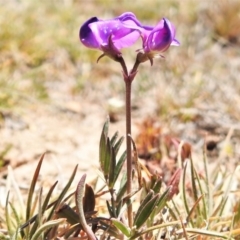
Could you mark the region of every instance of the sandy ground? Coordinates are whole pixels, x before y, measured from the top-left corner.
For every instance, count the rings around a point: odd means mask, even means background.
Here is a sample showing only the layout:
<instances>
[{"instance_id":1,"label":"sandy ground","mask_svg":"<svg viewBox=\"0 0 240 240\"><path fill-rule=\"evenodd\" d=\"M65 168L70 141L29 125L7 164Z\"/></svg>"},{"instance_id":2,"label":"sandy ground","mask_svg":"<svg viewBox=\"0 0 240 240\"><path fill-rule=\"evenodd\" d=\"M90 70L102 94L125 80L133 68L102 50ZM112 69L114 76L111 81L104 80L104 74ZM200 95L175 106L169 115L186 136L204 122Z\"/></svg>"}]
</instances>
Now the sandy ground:
<instances>
[{"instance_id":1,"label":"sandy ground","mask_svg":"<svg viewBox=\"0 0 240 240\"><path fill-rule=\"evenodd\" d=\"M64 102L61 107L57 106L43 104L37 105L33 105L29 108L21 109L21 116L6 112L4 114L4 120L0 132L1 140L3 149L10 145L10 149L4 157L4 161L11 161L7 165L13 168L17 181L26 186L28 185L38 161L43 153L46 153L41 172L41 176L47 181L63 179L67 180L77 163L78 164L79 174L83 173L87 173L90 179L97 174L98 164L99 141L102 127L108 115L108 112L104 101L94 97L87 100L79 96L78 100ZM124 110L118 113L118 121L110 124L110 136L117 131L123 136L125 132ZM134 110L133 115L133 134L137 133L136 124L136 116L139 116L139 110ZM2 177L6 176L8 170L6 165L0 173ZM122 147L124 150L125 142Z\"/></svg>"}]
</instances>

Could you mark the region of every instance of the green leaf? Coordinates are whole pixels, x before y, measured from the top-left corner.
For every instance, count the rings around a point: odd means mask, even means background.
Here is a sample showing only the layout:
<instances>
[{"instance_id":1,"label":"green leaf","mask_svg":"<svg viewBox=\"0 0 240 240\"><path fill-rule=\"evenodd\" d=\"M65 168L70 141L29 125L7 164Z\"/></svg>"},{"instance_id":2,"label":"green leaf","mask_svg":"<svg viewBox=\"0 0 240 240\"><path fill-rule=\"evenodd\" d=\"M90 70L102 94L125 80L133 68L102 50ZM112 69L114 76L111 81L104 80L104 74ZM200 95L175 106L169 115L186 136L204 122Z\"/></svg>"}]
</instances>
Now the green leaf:
<instances>
[{"instance_id":1,"label":"green leaf","mask_svg":"<svg viewBox=\"0 0 240 240\"><path fill-rule=\"evenodd\" d=\"M110 140L107 136L107 138L104 146L101 146L100 152L100 156L101 160L100 159L101 167L101 168L103 172L105 180L108 181L109 177L110 164L112 152Z\"/></svg>"},{"instance_id":2,"label":"green leaf","mask_svg":"<svg viewBox=\"0 0 240 240\"><path fill-rule=\"evenodd\" d=\"M120 161L120 165L118 165L117 172L116 171L116 156L122 143L124 138L122 137L117 141L118 136L118 132L115 133L111 139L108 136L109 120L108 118L103 127L100 139L99 154L99 159L101 168L105 179L108 184L108 188L113 188L116 181L117 176L118 176L121 169L123 163L121 162Z\"/></svg>"},{"instance_id":3,"label":"green leaf","mask_svg":"<svg viewBox=\"0 0 240 240\"><path fill-rule=\"evenodd\" d=\"M191 166L190 168L191 172L191 177L192 189L195 203L197 201L199 197L198 196L198 192L195 179L195 172L196 172L194 167L192 158L190 158ZM197 211L199 217L200 215L200 209L198 204L197 206Z\"/></svg>"},{"instance_id":4,"label":"green leaf","mask_svg":"<svg viewBox=\"0 0 240 240\"><path fill-rule=\"evenodd\" d=\"M210 183L208 165L206 149L206 142L205 145L203 149L203 156L204 170L205 174L206 190L207 201L208 207L207 205L207 210L208 218L212 212L213 204L213 198L212 191L210 189L211 184ZM204 198L205 200L205 195Z\"/></svg>"},{"instance_id":5,"label":"green leaf","mask_svg":"<svg viewBox=\"0 0 240 240\"><path fill-rule=\"evenodd\" d=\"M55 204L53 204L53 203L49 205L48 204L53 191L58 182L57 180L52 187L50 189L46 197L42 207L42 213L44 213L46 209L48 209ZM20 229L22 230L26 227L32 223L37 219L38 215L37 213L36 215L31 218L26 222L22 225L21 225Z\"/></svg>"},{"instance_id":6,"label":"green leaf","mask_svg":"<svg viewBox=\"0 0 240 240\"><path fill-rule=\"evenodd\" d=\"M162 177L158 177L156 180L156 182L154 184L153 188L152 188L155 193L161 192L160 191L162 184Z\"/></svg>"},{"instance_id":7,"label":"green leaf","mask_svg":"<svg viewBox=\"0 0 240 240\"><path fill-rule=\"evenodd\" d=\"M86 176L86 174L84 174L81 178L78 184L76 191L75 200L76 198L76 205L79 215L80 224L81 224L84 230L88 236L88 239L91 240L95 240L96 238L90 227L88 225L86 221L84 212L83 207L84 188L84 187Z\"/></svg>"},{"instance_id":8,"label":"green leaf","mask_svg":"<svg viewBox=\"0 0 240 240\"><path fill-rule=\"evenodd\" d=\"M199 190L201 194L200 198L201 196L203 204L202 215L203 215L202 217L203 219L207 219L210 213L209 213L207 209L208 205L207 206L205 195L206 195L203 189L205 189L204 187L206 186L201 186L204 184L202 183L201 182L198 174L195 169L196 182L197 181L199 188Z\"/></svg>"},{"instance_id":9,"label":"green leaf","mask_svg":"<svg viewBox=\"0 0 240 240\"><path fill-rule=\"evenodd\" d=\"M100 220L99 223L100 223L99 228L103 230L103 231L107 233L111 236L115 237L115 239L121 239L119 235L119 233L115 226L111 224L112 225L110 225L104 221Z\"/></svg>"},{"instance_id":10,"label":"green leaf","mask_svg":"<svg viewBox=\"0 0 240 240\"><path fill-rule=\"evenodd\" d=\"M49 221L44 224L39 228L38 229L32 237L31 240L39 240L41 235L43 235L47 230L57 226L58 225L62 223L64 223L65 219L56 219L58 220L53 220Z\"/></svg>"},{"instance_id":11,"label":"green leaf","mask_svg":"<svg viewBox=\"0 0 240 240\"><path fill-rule=\"evenodd\" d=\"M116 217L113 211L112 207L109 203L109 201L106 201L107 206L110 217Z\"/></svg>"},{"instance_id":12,"label":"green leaf","mask_svg":"<svg viewBox=\"0 0 240 240\"><path fill-rule=\"evenodd\" d=\"M118 141L114 146L114 149L116 156L121 146L124 139L124 137L121 137Z\"/></svg>"},{"instance_id":13,"label":"green leaf","mask_svg":"<svg viewBox=\"0 0 240 240\"><path fill-rule=\"evenodd\" d=\"M233 224L234 227L238 225L239 224L240 226L239 222L240 224L240 200L238 200L234 208L235 208L235 213L234 217Z\"/></svg>"},{"instance_id":14,"label":"green leaf","mask_svg":"<svg viewBox=\"0 0 240 240\"><path fill-rule=\"evenodd\" d=\"M72 239L71 236L72 234L77 232L78 231L79 233L79 230L82 230L81 225L80 223L74 225L70 225L70 226L64 233L64 238L62 239Z\"/></svg>"},{"instance_id":15,"label":"green leaf","mask_svg":"<svg viewBox=\"0 0 240 240\"><path fill-rule=\"evenodd\" d=\"M158 201L157 202L155 207L151 213L149 218L150 220L150 225L153 225L154 219L157 214L166 206L168 201L169 201L169 196L170 188L169 186L161 196L160 196Z\"/></svg>"},{"instance_id":16,"label":"green leaf","mask_svg":"<svg viewBox=\"0 0 240 240\"><path fill-rule=\"evenodd\" d=\"M181 191L183 199L183 201L187 214L188 216L190 212L190 210L189 209L187 197L186 192L187 194L186 187L186 177L187 161L184 166L182 178Z\"/></svg>"},{"instance_id":17,"label":"green leaf","mask_svg":"<svg viewBox=\"0 0 240 240\"><path fill-rule=\"evenodd\" d=\"M135 216L135 219L139 217L139 215L147 203L153 198L154 194L153 190L150 189L150 190L145 197L142 202L141 202L137 212Z\"/></svg>"},{"instance_id":18,"label":"green leaf","mask_svg":"<svg viewBox=\"0 0 240 240\"><path fill-rule=\"evenodd\" d=\"M77 164L68 182L61 192L61 193L58 198L56 202L55 202L49 215L47 219L48 222L52 217L54 213L54 212L57 208L63 199L70 187L72 183L72 181L73 181L77 171L78 166Z\"/></svg>"},{"instance_id":19,"label":"green leaf","mask_svg":"<svg viewBox=\"0 0 240 240\"><path fill-rule=\"evenodd\" d=\"M42 222L42 213L43 215L42 205L41 200L42 202L42 187L41 189L40 187L39 198L38 212L36 220L33 226L30 231L29 236L30 240L34 234L37 230L38 227L41 226Z\"/></svg>"},{"instance_id":20,"label":"green leaf","mask_svg":"<svg viewBox=\"0 0 240 240\"><path fill-rule=\"evenodd\" d=\"M165 223L152 226L140 231L136 231L129 239L129 240L136 239L143 239L138 237L144 236L144 234L146 234L155 231L153 230L158 230L164 228L166 229L167 227L172 226L176 227L176 225L179 225L180 227L181 222L179 221L172 221Z\"/></svg>"},{"instance_id":21,"label":"green leaf","mask_svg":"<svg viewBox=\"0 0 240 240\"><path fill-rule=\"evenodd\" d=\"M139 163L137 150L136 145L132 138L131 139L131 140L133 148L133 159L134 161L137 174L138 182L139 187L138 187L140 190L143 184L142 181L142 174L141 167Z\"/></svg>"},{"instance_id":22,"label":"green leaf","mask_svg":"<svg viewBox=\"0 0 240 240\"><path fill-rule=\"evenodd\" d=\"M26 217L26 221L28 221L29 220L32 206L32 200L35 188L39 174L41 167L44 157L45 154L43 154L40 159L34 174L33 178L31 182L31 184L28 195L27 202Z\"/></svg>"},{"instance_id":23,"label":"green leaf","mask_svg":"<svg viewBox=\"0 0 240 240\"><path fill-rule=\"evenodd\" d=\"M227 202L227 198L228 200L227 196L226 198L222 197L221 201L219 203L215 208L213 211L213 214L212 212L211 217L220 216L222 215L222 212Z\"/></svg>"},{"instance_id":24,"label":"green leaf","mask_svg":"<svg viewBox=\"0 0 240 240\"><path fill-rule=\"evenodd\" d=\"M192 215L194 214L192 213L197 212L195 210L197 205L198 205L202 198L202 196L199 197L199 198L194 204L191 210L190 211L189 215L186 217L186 221L189 222L189 220L190 220Z\"/></svg>"},{"instance_id":25,"label":"green leaf","mask_svg":"<svg viewBox=\"0 0 240 240\"><path fill-rule=\"evenodd\" d=\"M122 177L119 188L117 194L116 202L119 202L121 200L127 189L127 174L125 171L122 176Z\"/></svg>"},{"instance_id":26,"label":"green leaf","mask_svg":"<svg viewBox=\"0 0 240 240\"><path fill-rule=\"evenodd\" d=\"M106 136L108 136L109 126L109 121L110 123L109 118L108 116L107 119L105 123L104 122L103 130L103 134Z\"/></svg>"},{"instance_id":27,"label":"green leaf","mask_svg":"<svg viewBox=\"0 0 240 240\"><path fill-rule=\"evenodd\" d=\"M120 200L117 205L116 210L116 214L118 217L120 213L123 206L123 200Z\"/></svg>"},{"instance_id":28,"label":"green leaf","mask_svg":"<svg viewBox=\"0 0 240 240\"><path fill-rule=\"evenodd\" d=\"M131 229L127 226L125 225L120 221L116 219L112 218L111 220L115 227L120 231L127 237L130 237L131 233Z\"/></svg>"},{"instance_id":29,"label":"green leaf","mask_svg":"<svg viewBox=\"0 0 240 240\"><path fill-rule=\"evenodd\" d=\"M122 155L118 161L115 168L114 175L114 184L115 184L121 171L121 170L126 159L126 151L124 151Z\"/></svg>"},{"instance_id":30,"label":"green leaf","mask_svg":"<svg viewBox=\"0 0 240 240\"><path fill-rule=\"evenodd\" d=\"M116 161L116 157L114 149L111 146L111 154L109 170L109 177L108 186L110 189L113 188L115 182L114 181L115 177Z\"/></svg>"},{"instance_id":31,"label":"green leaf","mask_svg":"<svg viewBox=\"0 0 240 240\"><path fill-rule=\"evenodd\" d=\"M11 217L12 221L14 218L15 221L13 226L13 221L12 222L13 228L16 229L20 224L20 220L21 216L19 216L19 212L18 211L10 201L9 204L11 208L12 212L11 213Z\"/></svg>"},{"instance_id":32,"label":"green leaf","mask_svg":"<svg viewBox=\"0 0 240 240\"><path fill-rule=\"evenodd\" d=\"M169 198L169 194L170 188L169 186L160 197L156 205L157 207L157 208L156 212L159 213L163 208L166 204Z\"/></svg>"},{"instance_id":33,"label":"green leaf","mask_svg":"<svg viewBox=\"0 0 240 240\"><path fill-rule=\"evenodd\" d=\"M111 139L111 145L112 147L115 143L117 139L119 134L117 133L119 132L115 132L115 133Z\"/></svg>"},{"instance_id":34,"label":"green leaf","mask_svg":"<svg viewBox=\"0 0 240 240\"><path fill-rule=\"evenodd\" d=\"M42 206L42 213L44 213L48 207L48 206L50 199L52 196L53 191L58 183L58 181L56 181L50 188L47 194L47 196L46 196Z\"/></svg>"},{"instance_id":35,"label":"green leaf","mask_svg":"<svg viewBox=\"0 0 240 240\"><path fill-rule=\"evenodd\" d=\"M103 172L104 176L107 181L108 178L108 169L107 169L110 157L109 158L109 154L110 146L111 146L110 141L108 137L109 120L108 118L104 125L102 131L100 139L99 154L99 159L101 168Z\"/></svg>"},{"instance_id":36,"label":"green leaf","mask_svg":"<svg viewBox=\"0 0 240 240\"><path fill-rule=\"evenodd\" d=\"M87 184L85 184L85 192L83 200L83 205L84 213L93 212L95 208L95 195L93 190L91 186Z\"/></svg>"},{"instance_id":37,"label":"green leaf","mask_svg":"<svg viewBox=\"0 0 240 240\"><path fill-rule=\"evenodd\" d=\"M5 213L6 221L7 229L9 234L12 234L14 230L13 229L12 223L11 221L11 217L9 211L9 206L8 208L9 202L9 198L10 192L8 192L6 200L5 209Z\"/></svg>"},{"instance_id":38,"label":"green leaf","mask_svg":"<svg viewBox=\"0 0 240 240\"><path fill-rule=\"evenodd\" d=\"M142 207L143 205L140 206L141 211L138 211L134 220L134 224L138 230L143 224L144 224L154 209L156 205L159 201L159 194L157 194L152 198Z\"/></svg>"},{"instance_id":39,"label":"green leaf","mask_svg":"<svg viewBox=\"0 0 240 240\"><path fill-rule=\"evenodd\" d=\"M201 235L210 237L214 237L214 239L217 238L225 239L229 239L229 236L227 236L224 234L220 233L216 231L211 231L202 229L190 228L185 228L184 231L186 231L187 233L191 233ZM183 230L178 230L177 233L182 233L183 231Z\"/></svg>"},{"instance_id":40,"label":"green leaf","mask_svg":"<svg viewBox=\"0 0 240 240\"><path fill-rule=\"evenodd\" d=\"M55 214L57 218L66 218L67 222L71 224L72 225L78 224L80 225L79 222L79 216L68 204L64 203L62 203L58 208L57 210L56 208ZM80 227L82 226L78 226Z\"/></svg>"}]
</instances>

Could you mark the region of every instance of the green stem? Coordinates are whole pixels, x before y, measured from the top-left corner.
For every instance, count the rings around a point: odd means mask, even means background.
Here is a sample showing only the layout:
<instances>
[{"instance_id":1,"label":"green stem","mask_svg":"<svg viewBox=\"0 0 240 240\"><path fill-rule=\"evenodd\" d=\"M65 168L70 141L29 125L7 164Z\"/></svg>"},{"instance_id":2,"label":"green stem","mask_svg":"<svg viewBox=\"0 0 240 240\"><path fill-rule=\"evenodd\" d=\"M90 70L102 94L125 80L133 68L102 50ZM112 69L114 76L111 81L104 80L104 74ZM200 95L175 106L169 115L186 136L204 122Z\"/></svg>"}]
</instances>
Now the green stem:
<instances>
[{"instance_id":1,"label":"green stem","mask_svg":"<svg viewBox=\"0 0 240 240\"><path fill-rule=\"evenodd\" d=\"M112 211L114 215L115 219L116 218L118 217L116 213L116 209L115 202L116 202L114 198L114 190L112 189L110 189L111 201L112 207Z\"/></svg>"},{"instance_id":2,"label":"green stem","mask_svg":"<svg viewBox=\"0 0 240 240\"><path fill-rule=\"evenodd\" d=\"M125 80L126 94L126 138L127 158L127 194L131 194L132 190L132 152L131 147L132 149L131 142L131 84L132 82L129 78ZM133 221L132 212L132 204L129 204L128 207L128 217L129 227L132 228Z\"/></svg>"},{"instance_id":3,"label":"green stem","mask_svg":"<svg viewBox=\"0 0 240 240\"><path fill-rule=\"evenodd\" d=\"M122 67L124 80L125 82L126 97L125 101L126 107L126 139L127 159L127 194L130 195L132 191L132 151L131 132L131 86L132 82L134 79L137 72L137 69L140 63L137 58L132 70L131 70L129 74L124 60L121 56L118 60ZM132 228L133 222L132 205L130 202L128 205L128 219L129 227Z\"/></svg>"},{"instance_id":4,"label":"green stem","mask_svg":"<svg viewBox=\"0 0 240 240\"><path fill-rule=\"evenodd\" d=\"M133 70L131 70L129 75L134 74L134 77L136 75L138 67L139 67L140 63L137 58L135 62L135 63L132 69ZM132 80L133 80L133 79L132 78Z\"/></svg>"}]
</instances>

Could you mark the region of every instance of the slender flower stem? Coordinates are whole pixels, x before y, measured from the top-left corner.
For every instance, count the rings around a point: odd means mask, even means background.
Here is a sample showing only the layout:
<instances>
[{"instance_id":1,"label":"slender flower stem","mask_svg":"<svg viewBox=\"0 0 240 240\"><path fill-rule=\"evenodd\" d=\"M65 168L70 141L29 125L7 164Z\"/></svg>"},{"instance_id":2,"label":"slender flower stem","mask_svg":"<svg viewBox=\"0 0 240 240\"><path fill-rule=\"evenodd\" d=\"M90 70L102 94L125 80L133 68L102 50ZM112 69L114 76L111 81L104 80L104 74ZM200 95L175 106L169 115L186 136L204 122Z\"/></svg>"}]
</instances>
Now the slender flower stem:
<instances>
[{"instance_id":1,"label":"slender flower stem","mask_svg":"<svg viewBox=\"0 0 240 240\"><path fill-rule=\"evenodd\" d=\"M125 98L126 118L126 139L127 159L127 194L130 195L132 191L132 156L131 135L131 87L132 81L135 75L129 74L124 60L121 56L119 59L118 57L118 61L121 65L123 72L123 78L125 82ZM133 223L132 204L130 203L128 204L128 208L127 210L129 227L132 228Z\"/></svg>"},{"instance_id":2,"label":"slender flower stem","mask_svg":"<svg viewBox=\"0 0 240 240\"><path fill-rule=\"evenodd\" d=\"M123 71L124 81L127 81L128 75L128 70L126 66L126 64L123 58L121 56L119 59L118 57L118 62L119 62L121 66Z\"/></svg>"},{"instance_id":3,"label":"slender flower stem","mask_svg":"<svg viewBox=\"0 0 240 240\"><path fill-rule=\"evenodd\" d=\"M138 59L136 59L135 63L131 71L130 70L130 75L133 74L134 74L134 77L133 78L134 78L137 72L137 70L141 62L138 61ZM133 79L132 79L132 80L133 80Z\"/></svg>"},{"instance_id":4,"label":"slender flower stem","mask_svg":"<svg viewBox=\"0 0 240 240\"><path fill-rule=\"evenodd\" d=\"M132 81L129 78L125 80L126 94L126 138L127 158L127 194L130 194L132 191L132 154L131 137L131 85ZM129 226L131 229L133 222L132 210L132 206L130 203L128 206L128 218Z\"/></svg>"},{"instance_id":5,"label":"slender flower stem","mask_svg":"<svg viewBox=\"0 0 240 240\"><path fill-rule=\"evenodd\" d=\"M122 67L123 72L123 76L125 83L125 89L126 93L125 97L126 115L126 139L127 159L127 193L129 196L132 192L132 152L131 131L131 86L137 72L137 69L140 63L137 58L132 69L129 74L124 60L121 56L118 60ZM132 228L133 222L132 205L133 204L129 203L128 208L128 219L129 227Z\"/></svg>"}]
</instances>

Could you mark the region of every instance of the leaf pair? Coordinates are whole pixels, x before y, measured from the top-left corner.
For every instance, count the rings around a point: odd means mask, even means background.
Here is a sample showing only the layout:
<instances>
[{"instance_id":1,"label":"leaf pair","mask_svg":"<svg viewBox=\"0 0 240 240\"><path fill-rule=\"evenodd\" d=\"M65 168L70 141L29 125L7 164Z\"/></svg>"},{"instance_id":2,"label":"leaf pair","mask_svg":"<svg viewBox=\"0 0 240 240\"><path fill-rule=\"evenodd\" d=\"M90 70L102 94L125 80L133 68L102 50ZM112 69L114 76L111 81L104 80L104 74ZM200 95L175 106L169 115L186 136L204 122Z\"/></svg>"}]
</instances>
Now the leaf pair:
<instances>
[{"instance_id":1,"label":"leaf pair","mask_svg":"<svg viewBox=\"0 0 240 240\"><path fill-rule=\"evenodd\" d=\"M134 224L138 230L147 220L153 212L155 217L163 208L166 204L168 200L169 190L171 188L167 188L163 194L161 196L158 192L157 194L152 190L150 190L144 199L141 203L137 212L134 219Z\"/></svg>"},{"instance_id":2,"label":"leaf pair","mask_svg":"<svg viewBox=\"0 0 240 240\"><path fill-rule=\"evenodd\" d=\"M126 151L122 154L118 161L116 160L116 156L122 143L124 138L122 137L118 139L118 132L115 133L111 139L108 136L109 122L109 118L105 123L101 134L99 152L99 159L101 168L104 175L104 177L109 188L109 190L113 188L120 173L123 165L126 158Z\"/></svg>"},{"instance_id":3,"label":"leaf pair","mask_svg":"<svg viewBox=\"0 0 240 240\"><path fill-rule=\"evenodd\" d=\"M154 217L157 216L160 211L165 207L168 200L169 190L171 188L167 188L163 194L156 193L152 190L151 189L141 203L134 218L134 229L131 230L129 227L119 220L117 219L112 218L111 220L113 224L122 234L130 239L134 239L138 236L142 236L142 231L140 228L150 219L154 220ZM150 224L150 226L154 226L153 220ZM147 234L148 230L148 228L143 231ZM149 232L153 230L149 229Z\"/></svg>"}]
</instances>

